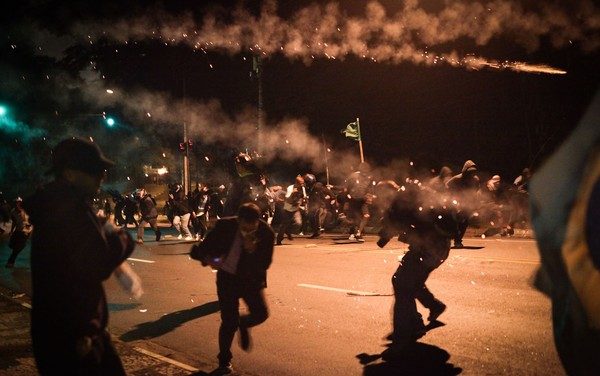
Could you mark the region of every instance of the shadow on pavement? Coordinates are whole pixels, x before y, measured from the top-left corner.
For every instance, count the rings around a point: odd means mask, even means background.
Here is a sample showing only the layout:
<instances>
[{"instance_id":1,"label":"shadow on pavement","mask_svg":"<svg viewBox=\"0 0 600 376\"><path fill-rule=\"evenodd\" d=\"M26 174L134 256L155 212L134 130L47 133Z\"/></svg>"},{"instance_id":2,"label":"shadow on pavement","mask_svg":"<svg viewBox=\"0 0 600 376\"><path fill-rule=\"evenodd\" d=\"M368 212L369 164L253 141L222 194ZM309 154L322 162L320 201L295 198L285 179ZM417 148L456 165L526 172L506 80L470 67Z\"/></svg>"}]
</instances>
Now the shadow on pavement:
<instances>
[{"instance_id":1,"label":"shadow on pavement","mask_svg":"<svg viewBox=\"0 0 600 376\"><path fill-rule=\"evenodd\" d=\"M127 332L120 336L120 340L127 342L138 340L155 338L167 333L187 322L195 319L215 313L219 311L219 306L218 301L212 301L190 309L173 312L163 316L159 320L139 324L134 329Z\"/></svg>"},{"instance_id":2,"label":"shadow on pavement","mask_svg":"<svg viewBox=\"0 0 600 376\"><path fill-rule=\"evenodd\" d=\"M461 373L462 369L448 362L450 356L448 352L438 347L423 343L417 342L402 351L393 353L390 348L380 354L369 354L363 353L356 356L359 360L361 364L365 365L363 372L364 376L420 375L457 375ZM383 361L376 363L370 364L380 359Z\"/></svg>"},{"instance_id":3,"label":"shadow on pavement","mask_svg":"<svg viewBox=\"0 0 600 376\"><path fill-rule=\"evenodd\" d=\"M462 246L458 247L452 246L451 249L459 249L474 250L478 250L486 248L483 246Z\"/></svg>"}]
</instances>

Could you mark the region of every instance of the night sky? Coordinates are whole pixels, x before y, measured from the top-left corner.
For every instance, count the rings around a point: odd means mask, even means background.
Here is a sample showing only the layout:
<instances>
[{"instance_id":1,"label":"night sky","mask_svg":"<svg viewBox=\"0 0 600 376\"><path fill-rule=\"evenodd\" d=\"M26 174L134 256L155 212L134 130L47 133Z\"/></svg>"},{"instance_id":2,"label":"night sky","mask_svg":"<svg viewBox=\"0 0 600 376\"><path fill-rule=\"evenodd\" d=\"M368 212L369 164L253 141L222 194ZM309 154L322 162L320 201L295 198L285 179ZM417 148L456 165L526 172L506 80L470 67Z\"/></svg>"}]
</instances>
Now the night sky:
<instances>
[{"instance_id":1,"label":"night sky","mask_svg":"<svg viewBox=\"0 0 600 376\"><path fill-rule=\"evenodd\" d=\"M340 134L340 130L359 117L366 159L376 166L391 166L392 160L411 161L423 169L438 169L444 164L458 170L466 159L473 159L483 171L500 174L511 182L524 167L537 168L576 125L599 86L600 10L590 1L541 2L529 1L491 1L476 3L495 16L509 4L514 12L538 20L557 19L563 20L549 29L517 22L517 17L504 17L491 37L477 41L478 29L468 36L440 27L435 38L413 30L403 37L418 51L428 51L431 55L455 53L458 57L478 56L492 61L514 61L546 65L568 72L564 74L529 73L512 70L417 62L409 58L399 61L366 58L350 53L334 59L307 53L296 59L281 53L263 54L263 99L267 126L275 130L264 147L273 151L269 161L274 180L291 179L301 169L322 173L322 139L330 146L334 175L344 176L358 155L358 144ZM200 30L206 15L214 14L224 25L235 25L234 9L239 8L258 18L264 2L127 1L85 2L22 1L5 8L2 24L6 26L0 45L0 102L10 110L12 128L5 118L0 129L3 165L0 171L0 189L9 192L26 191L44 179L41 166L47 162L49 148L65 135L92 136L121 167L112 177L114 183L129 176L140 180L141 164L166 165L175 172L181 156L176 149L181 138L180 105L195 113L189 136L195 141L192 163L197 179L226 169L230 164L226 157L253 144L252 133L247 131L256 117L257 81L252 76L252 52L245 48L235 51L207 47L195 49L188 44L147 37L129 38L128 43L96 32L112 24L115 31L145 15L158 25L168 14L174 19L193 19ZM459 1L379 1L374 9L384 9L388 18L394 18L407 5L434 17ZM345 33L345 19L369 19L366 1L339 2L341 34ZM318 4L323 11L326 2L298 1L277 4L275 12L281 20L296 20L304 8ZM83 71L91 71L103 82L93 89L104 94L104 88L117 88L125 95L105 104L99 93L95 98ZM108 111L120 120L118 129L106 129L99 117L86 116ZM370 51L385 44L376 31L365 40ZM286 140L303 144L271 147L272 143ZM306 132L309 138L299 138L296 132ZM281 122L292 122L295 126L283 127ZM425 16L423 30L431 21ZM473 9L464 12L465 22ZM92 37L86 42L86 27Z\"/></svg>"}]
</instances>

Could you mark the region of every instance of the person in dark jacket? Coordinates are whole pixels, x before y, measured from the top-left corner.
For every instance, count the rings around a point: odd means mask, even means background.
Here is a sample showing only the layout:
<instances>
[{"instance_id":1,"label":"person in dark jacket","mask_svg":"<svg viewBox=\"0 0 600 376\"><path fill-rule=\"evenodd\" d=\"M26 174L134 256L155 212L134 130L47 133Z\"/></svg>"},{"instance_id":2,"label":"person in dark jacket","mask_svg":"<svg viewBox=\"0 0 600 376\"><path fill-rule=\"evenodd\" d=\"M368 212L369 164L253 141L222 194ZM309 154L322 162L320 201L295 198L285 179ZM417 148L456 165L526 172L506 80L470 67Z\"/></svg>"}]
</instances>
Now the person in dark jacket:
<instances>
[{"instance_id":1,"label":"person in dark jacket","mask_svg":"<svg viewBox=\"0 0 600 376\"><path fill-rule=\"evenodd\" d=\"M220 219L202 242L192 247L191 257L202 262L203 266L210 265L217 270L217 290L222 321L219 331L219 367L212 374L227 374L232 372L231 362L232 354L230 349L235 333L239 327L241 347L247 352L250 348L250 338L248 329L265 321L269 315L263 292L267 284L267 271L272 261L274 233L267 223L260 219L260 209L255 203L246 203L239 208L237 217L228 217ZM239 317L239 298L244 300L249 310L249 314Z\"/></svg>"},{"instance_id":2,"label":"person in dark jacket","mask_svg":"<svg viewBox=\"0 0 600 376\"><path fill-rule=\"evenodd\" d=\"M249 202L256 202L258 197L265 194L266 190L266 178L257 165L254 159L245 153L239 153L235 159L235 176L227 192L227 196L225 200L223 211L223 216L232 216L236 215L238 208L243 204Z\"/></svg>"},{"instance_id":3,"label":"person in dark jacket","mask_svg":"<svg viewBox=\"0 0 600 376\"><path fill-rule=\"evenodd\" d=\"M308 218L313 233L309 238L318 238L324 230L323 225L327 213L327 209L331 200L332 200L334 195L327 186L316 180L315 176L311 174L307 174L303 177L308 188Z\"/></svg>"},{"instance_id":4,"label":"person in dark jacket","mask_svg":"<svg viewBox=\"0 0 600 376\"><path fill-rule=\"evenodd\" d=\"M34 356L41 375L125 375L124 369L107 332L108 312L105 293L102 283L123 263L133 250L135 244L127 232L102 223L92 210L91 202L105 175L105 170L113 165L95 144L83 139L69 138L59 143L53 151L52 171L56 179L24 201L24 207L35 229L32 236L31 263L32 290L31 332Z\"/></svg>"},{"instance_id":5,"label":"person in dark jacket","mask_svg":"<svg viewBox=\"0 0 600 376\"><path fill-rule=\"evenodd\" d=\"M454 248L463 248L462 240L468 226L469 220L475 209L479 204L479 200L477 196L480 185L480 179L478 175L478 170L476 164L471 160L467 160L464 164L460 174L454 176L446 182L446 186L451 194L458 203L458 209L456 216L457 227L453 238L454 242Z\"/></svg>"},{"instance_id":6,"label":"person in dark jacket","mask_svg":"<svg viewBox=\"0 0 600 376\"><path fill-rule=\"evenodd\" d=\"M347 189L347 201L345 205L346 216L351 223L349 240L363 242L364 229L370 218L370 210L373 199L374 180L370 174L370 165L366 162L361 162L358 168L358 170L349 175L345 181L345 186Z\"/></svg>"},{"instance_id":7,"label":"person in dark jacket","mask_svg":"<svg viewBox=\"0 0 600 376\"><path fill-rule=\"evenodd\" d=\"M392 342L389 350L386 355L393 356L405 350L407 346L414 342L425 334L425 326L416 306L416 300L430 310L429 322L433 323L446 310L446 305L434 297L425 284L431 272L441 265L448 257L450 249L450 242L456 226L454 216L438 195L433 195L413 181L409 181L403 186L405 190L399 190L384 219L377 244L382 249L396 234L402 242L409 244L409 250L404 256L392 278L395 300L393 310L393 331L388 337Z\"/></svg>"},{"instance_id":8,"label":"person in dark jacket","mask_svg":"<svg viewBox=\"0 0 600 376\"><path fill-rule=\"evenodd\" d=\"M140 210L141 218L138 226L137 235L137 240L138 244L143 244L144 227L147 222L155 233L155 237L156 241L160 241L161 237L161 232L157 225L157 221L158 213L156 206L156 202L152 196L143 188L137 192L137 197Z\"/></svg>"},{"instance_id":9,"label":"person in dark jacket","mask_svg":"<svg viewBox=\"0 0 600 376\"><path fill-rule=\"evenodd\" d=\"M169 193L169 203L173 213L173 224L177 231L179 232L178 239L184 239L187 241L194 240L194 239L189 228L190 218L191 214L187 199L185 196L182 186L178 184L174 185Z\"/></svg>"}]
</instances>

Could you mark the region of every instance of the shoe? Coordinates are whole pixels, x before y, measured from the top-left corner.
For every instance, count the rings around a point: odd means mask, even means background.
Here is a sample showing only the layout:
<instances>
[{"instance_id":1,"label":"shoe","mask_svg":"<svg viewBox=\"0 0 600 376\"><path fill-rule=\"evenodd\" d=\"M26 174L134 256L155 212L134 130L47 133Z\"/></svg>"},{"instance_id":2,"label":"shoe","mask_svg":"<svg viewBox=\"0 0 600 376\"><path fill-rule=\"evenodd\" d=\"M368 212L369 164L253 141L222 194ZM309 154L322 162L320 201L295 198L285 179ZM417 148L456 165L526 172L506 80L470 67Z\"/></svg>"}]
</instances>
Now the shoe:
<instances>
[{"instance_id":1,"label":"shoe","mask_svg":"<svg viewBox=\"0 0 600 376\"><path fill-rule=\"evenodd\" d=\"M248 327L241 325L239 327L239 334L240 346L243 350L247 352L250 350L251 344L249 332Z\"/></svg>"},{"instance_id":2,"label":"shoe","mask_svg":"<svg viewBox=\"0 0 600 376\"><path fill-rule=\"evenodd\" d=\"M380 238L377 242L377 246L381 248L384 248L387 243L388 243L390 239L382 237L380 237Z\"/></svg>"},{"instance_id":3,"label":"shoe","mask_svg":"<svg viewBox=\"0 0 600 376\"><path fill-rule=\"evenodd\" d=\"M178 240L183 239L183 237L180 233L180 235L178 235L177 239L180 239Z\"/></svg>"},{"instance_id":4,"label":"shoe","mask_svg":"<svg viewBox=\"0 0 600 376\"><path fill-rule=\"evenodd\" d=\"M291 234L287 234L287 239L291 241L293 240L293 238Z\"/></svg>"},{"instance_id":5,"label":"shoe","mask_svg":"<svg viewBox=\"0 0 600 376\"><path fill-rule=\"evenodd\" d=\"M453 248L455 249L459 249L464 248L464 246L462 242L456 242L455 241L454 246Z\"/></svg>"},{"instance_id":6,"label":"shoe","mask_svg":"<svg viewBox=\"0 0 600 376\"><path fill-rule=\"evenodd\" d=\"M136 243L142 245L144 243L143 239L138 239L137 238Z\"/></svg>"},{"instance_id":7,"label":"shoe","mask_svg":"<svg viewBox=\"0 0 600 376\"><path fill-rule=\"evenodd\" d=\"M159 229L156 234L156 239L157 243L159 240L160 242L161 236L162 235Z\"/></svg>"},{"instance_id":8,"label":"shoe","mask_svg":"<svg viewBox=\"0 0 600 376\"><path fill-rule=\"evenodd\" d=\"M355 235L353 234L351 234L348 238L348 240L355 241L356 239Z\"/></svg>"},{"instance_id":9,"label":"shoe","mask_svg":"<svg viewBox=\"0 0 600 376\"><path fill-rule=\"evenodd\" d=\"M282 243L281 241L277 241L276 244L277 245L279 246L283 244Z\"/></svg>"},{"instance_id":10,"label":"shoe","mask_svg":"<svg viewBox=\"0 0 600 376\"><path fill-rule=\"evenodd\" d=\"M219 376L220 375L227 375L233 373L233 368L231 364L232 363L228 363L224 365L219 365L219 367L209 373L209 375Z\"/></svg>"},{"instance_id":11,"label":"shoe","mask_svg":"<svg viewBox=\"0 0 600 376\"><path fill-rule=\"evenodd\" d=\"M440 302L440 304L434 308L430 309L430 313L428 317L428 321L431 322L437 321L437 318L446 310L446 306L445 304Z\"/></svg>"},{"instance_id":12,"label":"shoe","mask_svg":"<svg viewBox=\"0 0 600 376\"><path fill-rule=\"evenodd\" d=\"M356 241L359 242L365 242L364 238L362 236L358 235L356 235L355 238Z\"/></svg>"},{"instance_id":13,"label":"shoe","mask_svg":"<svg viewBox=\"0 0 600 376\"><path fill-rule=\"evenodd\" d=\"M302 236L304 236L304 234L305 233L301 232L297 235Z\"/></svg>"},{"instance_id":14,"label":"shoe","mask_svg":"<svg viewBox=\"0 0 600 376\"><path fill-rule=\"evenodd\" d=\"M196 239L192 236L187 236L183 239L186 241L192 241Z\"/></svg>"}]
</instances>

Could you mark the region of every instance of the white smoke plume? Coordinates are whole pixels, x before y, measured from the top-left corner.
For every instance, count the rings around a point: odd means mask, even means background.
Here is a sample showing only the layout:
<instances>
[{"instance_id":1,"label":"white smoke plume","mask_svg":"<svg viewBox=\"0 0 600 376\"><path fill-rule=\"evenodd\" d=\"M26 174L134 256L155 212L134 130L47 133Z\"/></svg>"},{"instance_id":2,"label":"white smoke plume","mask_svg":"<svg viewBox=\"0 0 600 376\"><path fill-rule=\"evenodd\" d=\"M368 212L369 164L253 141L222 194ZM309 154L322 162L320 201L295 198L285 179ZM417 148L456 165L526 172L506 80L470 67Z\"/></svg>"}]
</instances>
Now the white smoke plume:
<instances>
[{"instance_id":1,"label":"white smoke plume","mask_svg":"<svg viewBox=\"0 0 600 376\"><path fill-rule=\"evenodd\" d=\"M555 5L540 1L535 12L526 9L519 3L501 0L483 2L463 1L446 1L443 9L435 13L428 12L422 8L417 0L407 0L398 12L389 15L382 3L375 1L367 3L363 17L349 17L337 2L324 5L314 4L299 10L287 20L278 16L276 2L270 0L264 4L258 17L239 6L226 21L217 14L206 14L202 22L197 23L192 13L174 15L159 11L149 12L144 16L110 23L82 24L74 26L73 33L92 43L99 38L106 37L126 43L151 39L160 40L167 45L184 44L201 51L216 50L231 54L251 53L269 56L280 54L292 60L301 60L309 65L314 58L343 59L350 55L376 62L396 63L406 62L428 65L446 64L470 69L491 68L540 73L567 73L562 70L548 66L463 55L447 46L451 43L464 39L482 47L496 38L509 37L517 44L531 52L538 49L544 38L549 39L555 49L576 43L587 53L600 48L600 13L592 1L584 0L575 4L575 10L567 11ZM432 53L433 48L444 52Z\"/></svg>"}]
</instances>

